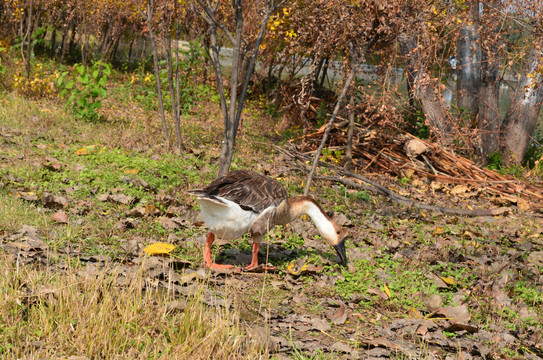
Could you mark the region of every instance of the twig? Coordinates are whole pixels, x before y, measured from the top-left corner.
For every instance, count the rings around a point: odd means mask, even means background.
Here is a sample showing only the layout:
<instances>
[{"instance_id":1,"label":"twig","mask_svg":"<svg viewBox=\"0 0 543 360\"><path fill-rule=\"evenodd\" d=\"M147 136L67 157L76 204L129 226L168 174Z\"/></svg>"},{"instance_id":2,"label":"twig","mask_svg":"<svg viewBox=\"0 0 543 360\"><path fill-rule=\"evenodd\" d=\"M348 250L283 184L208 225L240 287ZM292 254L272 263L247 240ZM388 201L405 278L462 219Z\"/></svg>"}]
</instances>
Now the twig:
<instances>
[{"instance_id":1,"label":"twig","mask_svg":"<svg viewBox=\"0 0 543 360\"><path fill-rule=\"evenodd\" d=\"M310 185L318 163L318 160L323 149L338 112L341 104L345 96L356 73L357 66L353 64L348 77L344 85L341 93L337 101L335 108L328 125L324 134L317 152L313 160L313 164L311 170L308 175L304 192L306 196L309 194Z\"/></svg>"}]
</instances>

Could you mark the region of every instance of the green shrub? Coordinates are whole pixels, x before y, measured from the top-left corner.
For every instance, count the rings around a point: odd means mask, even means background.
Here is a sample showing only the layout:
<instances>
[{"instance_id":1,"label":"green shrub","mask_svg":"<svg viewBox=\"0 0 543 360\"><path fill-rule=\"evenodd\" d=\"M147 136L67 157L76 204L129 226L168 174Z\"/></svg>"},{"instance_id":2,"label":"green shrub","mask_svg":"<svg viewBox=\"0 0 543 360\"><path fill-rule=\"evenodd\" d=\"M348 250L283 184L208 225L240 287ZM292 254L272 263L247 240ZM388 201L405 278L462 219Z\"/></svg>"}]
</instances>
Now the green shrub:
<instances>
[{"instance_id":1,"label":"green shrub","mask_svg":"<svg viewBox=\"0 0 543 360\"><path fill-rule=\"evenodd\" d=\"M104 98L107 94L107 78L111 73L111 66L100 61L96 61L91 67L86 67L81 64L74 64L74 71L70 76L68 71L62 73L57 82L60 92L60 96L64 98L68 97L66 107L70 106L72 110L78 118L93 121L99 120L99 116L95 111L103 106L100 98Z\"/></svg>"}]
</instances>

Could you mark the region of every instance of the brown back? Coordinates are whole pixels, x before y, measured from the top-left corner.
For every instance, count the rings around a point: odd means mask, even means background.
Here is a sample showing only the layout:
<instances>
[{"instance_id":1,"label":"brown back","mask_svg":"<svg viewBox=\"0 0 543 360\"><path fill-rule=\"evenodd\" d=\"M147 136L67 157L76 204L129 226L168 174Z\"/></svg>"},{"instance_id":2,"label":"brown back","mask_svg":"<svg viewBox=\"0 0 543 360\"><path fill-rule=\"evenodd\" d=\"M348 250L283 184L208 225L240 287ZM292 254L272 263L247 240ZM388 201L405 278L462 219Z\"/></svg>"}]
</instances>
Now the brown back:
<instances>
[{"instance_id":1,"label":"brown back","mask_svg":"<svg viewBox=\"0 0 543 360\"><path fill-rule=\"evenodd\" d=\"M202 190L210 197L219 196L239 204L242 208L259 213L271 206L277 206L287 199L287 192L279 182L274 179L267 176L246 170L238 170L230 172L223 177L217 178Z\"/></svg>"}]
</instances>

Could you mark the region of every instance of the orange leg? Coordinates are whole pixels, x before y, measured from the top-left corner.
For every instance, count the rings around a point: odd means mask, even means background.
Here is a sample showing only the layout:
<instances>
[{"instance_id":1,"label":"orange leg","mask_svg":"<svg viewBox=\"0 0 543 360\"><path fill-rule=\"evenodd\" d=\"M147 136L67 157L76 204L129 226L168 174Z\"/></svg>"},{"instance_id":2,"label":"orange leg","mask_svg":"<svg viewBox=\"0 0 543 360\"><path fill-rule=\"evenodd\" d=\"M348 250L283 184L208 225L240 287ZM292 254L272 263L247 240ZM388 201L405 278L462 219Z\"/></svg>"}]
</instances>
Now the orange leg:
<instances>
[{"instance_id":1,"label":"orange leg","mask_svg":"<svg viewBox=\"0 0 543 360\"><path fill-rule=\"evenodd\" d=\"M214 241L214 234L210 232L207 237L204 252L204 265L206 268L217 269L228 269L233 268L233 265L226 265L213 263L211 257L211 247Z\"/></svg>"},{"instance_id":2,"label":"orange leg","mask_svg":"<svg viewBox=\"0 0 543 360\"><path fill-rule=\"evenodd\" d=\"M258 254L261 246L259 242L253 242L252 247L252 259L251 264L245 267L245 270L250 270L258 267ZM261 268L264 270L276 270L276 267L267 267L265 266Z\"/></svg>"}]
</instances>

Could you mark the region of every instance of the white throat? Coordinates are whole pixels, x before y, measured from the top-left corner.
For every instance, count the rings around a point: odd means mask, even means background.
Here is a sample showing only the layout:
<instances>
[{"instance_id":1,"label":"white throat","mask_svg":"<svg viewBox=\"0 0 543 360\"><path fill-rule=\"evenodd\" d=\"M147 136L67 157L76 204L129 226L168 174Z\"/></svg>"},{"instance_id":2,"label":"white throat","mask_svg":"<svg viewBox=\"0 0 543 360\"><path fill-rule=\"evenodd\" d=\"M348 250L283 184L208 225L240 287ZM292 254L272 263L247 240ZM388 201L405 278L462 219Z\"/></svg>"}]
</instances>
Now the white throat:
<instances>
[{"instance_id":1,"label":"white throat","mask_svg":"<svg viewBox=\"0 0 543 360\"><path fill-rule=\"evenodd\" d=\"M337 237L335 229L331 220L328 216L324 214L320 207L312 201L308 200L299 200L292 202L290 210L290 216L291 220L293 220L300 216L304 214L308 215L311 218L320 234L329 242L332 244L331 240Z\"/></svg>"}]
</instances>

